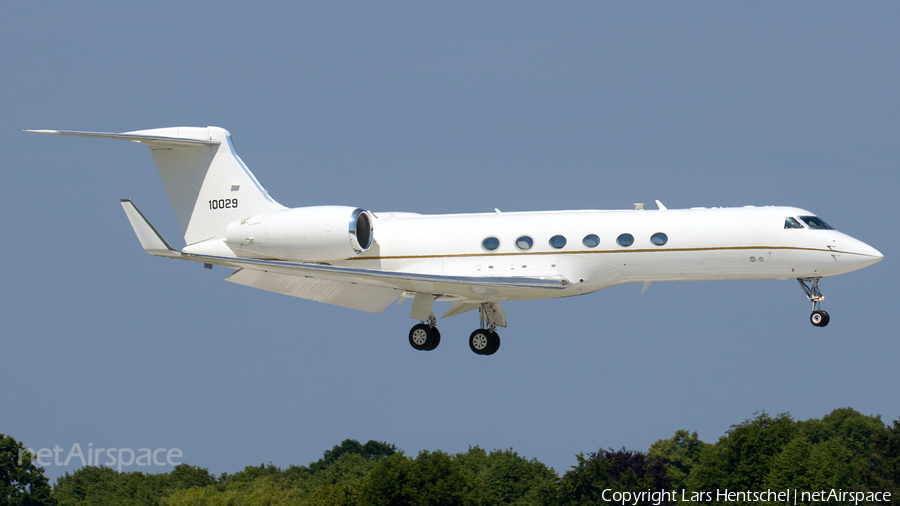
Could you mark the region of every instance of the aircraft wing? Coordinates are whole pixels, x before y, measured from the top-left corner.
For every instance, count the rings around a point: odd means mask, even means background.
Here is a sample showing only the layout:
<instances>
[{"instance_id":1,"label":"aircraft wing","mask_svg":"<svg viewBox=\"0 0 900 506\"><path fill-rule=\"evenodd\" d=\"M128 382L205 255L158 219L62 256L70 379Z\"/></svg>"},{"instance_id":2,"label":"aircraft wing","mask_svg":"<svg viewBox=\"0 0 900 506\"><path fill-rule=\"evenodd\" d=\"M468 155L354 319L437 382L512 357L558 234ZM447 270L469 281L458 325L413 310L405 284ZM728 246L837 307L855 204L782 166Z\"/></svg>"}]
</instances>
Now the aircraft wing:
<instances>
[{"instance_id":1,"label":"aircraft wing","mask_svg":"<svg viewBox=\"0 0 900 506\"><path fill-rule=\"evenodd\" d=\"M477 302L489 296L523 289L532 290L536 289L559 290L568 287L569 281L561 276L532 277L454 276L387 271L307 263L200 255L183 255L184 259L216 264L239 269L225 280L235 283L315 301L376 313L380 312L406 292L454 296L455 300Z\"/></svg>"},{"instance_id":2,"label":"aircraft wing","mask_svg":"<svg viewBox=\"0 0 900 506\"><path fill-rule=\"evenodd\" d=\"M296 275L375 286L396 288L415 292L422 291L423 287L433 285L464 285L494 287L540 289L565 289L570 283L564 276L512 276L508 277L496 276L457 276L426 274L335 266L326 264L295 262L192 254L182 256L186 259L211 263L230 267L256 270L286 275Z\"/></svg>"}]
</instances>

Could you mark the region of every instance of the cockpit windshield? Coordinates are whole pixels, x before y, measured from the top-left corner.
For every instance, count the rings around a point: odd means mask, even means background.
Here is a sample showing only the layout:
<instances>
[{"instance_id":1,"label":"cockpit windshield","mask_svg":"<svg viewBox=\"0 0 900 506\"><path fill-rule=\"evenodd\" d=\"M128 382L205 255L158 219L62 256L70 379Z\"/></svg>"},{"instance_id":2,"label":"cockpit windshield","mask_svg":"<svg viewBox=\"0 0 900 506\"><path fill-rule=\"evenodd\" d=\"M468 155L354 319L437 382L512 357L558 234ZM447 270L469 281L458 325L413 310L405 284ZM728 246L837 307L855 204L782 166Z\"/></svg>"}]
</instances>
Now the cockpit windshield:
<instances>
[{"instance_id":1,"label":"cockpit windshield","mask_svg":"<svg viewBox=\"0 0 900 506\"><path fill-rule=\"evenodd\" d=\"M800 216L799 218L805 222L810 229L817 230L833 230L833 228L825 222L819 218L815 216Z\"/></svg>"},{"instance_id":2,"label":"cockpit windshield","mask_svg":"<svg viewBox=\"0 0 900 506\"><path fill-rule=\"evenodd\" d=\"M788 217L785 219L784 228L787 229L802 229L803 227L797 219L792 217Z\"/></svg>"}]
</instances>

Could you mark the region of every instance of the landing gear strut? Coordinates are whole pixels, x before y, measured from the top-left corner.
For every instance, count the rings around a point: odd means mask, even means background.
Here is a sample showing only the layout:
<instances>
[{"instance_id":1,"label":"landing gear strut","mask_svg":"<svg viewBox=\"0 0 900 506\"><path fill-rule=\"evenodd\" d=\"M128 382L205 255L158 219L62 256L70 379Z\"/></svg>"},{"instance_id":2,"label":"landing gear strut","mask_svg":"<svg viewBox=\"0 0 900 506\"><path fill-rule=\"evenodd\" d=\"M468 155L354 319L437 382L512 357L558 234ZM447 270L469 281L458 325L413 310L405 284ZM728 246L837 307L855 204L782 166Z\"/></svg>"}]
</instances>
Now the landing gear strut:
<instances>
[{"instance_id":1,"label":"landing gear strut","mask_svg":"<svg viewBox=\"0 0 900 506\"><path fill-rule=\"evenodd\" d=\"M813 309L810 317L810 321L814 326L821 327L827 326L830 320L828 313L821 309L821 303L824 299L818 287L819 277L813 278L798 278L798 281L808 298L813 304Z\"/></svg>"}]
</instances>

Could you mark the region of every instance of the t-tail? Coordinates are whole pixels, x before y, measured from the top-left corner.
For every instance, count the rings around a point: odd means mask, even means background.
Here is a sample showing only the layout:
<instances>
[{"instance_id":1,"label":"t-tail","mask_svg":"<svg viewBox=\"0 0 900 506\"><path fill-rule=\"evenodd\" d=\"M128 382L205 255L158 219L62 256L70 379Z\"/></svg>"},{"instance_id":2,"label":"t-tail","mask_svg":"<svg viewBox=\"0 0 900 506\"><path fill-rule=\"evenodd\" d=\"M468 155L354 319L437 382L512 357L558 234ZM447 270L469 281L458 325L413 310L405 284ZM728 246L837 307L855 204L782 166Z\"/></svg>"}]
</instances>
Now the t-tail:
<instances>
[{"instance_id":1,"label":"t-tail","mask_svg":"<svg viewBox=\"0 0 900 506\"><path fill-rule=\"evenodd\" d=\"M222 128L210 126L205 128L189 127L174 127L119 133L110 133L44 130L30 130L39 133L128 140L149 146L182 231L186 245L185 253L191 250L214 252L224 247L228 223L286 208L271 197L236 153L229 132Z\"/></svg>"}]
</instances>

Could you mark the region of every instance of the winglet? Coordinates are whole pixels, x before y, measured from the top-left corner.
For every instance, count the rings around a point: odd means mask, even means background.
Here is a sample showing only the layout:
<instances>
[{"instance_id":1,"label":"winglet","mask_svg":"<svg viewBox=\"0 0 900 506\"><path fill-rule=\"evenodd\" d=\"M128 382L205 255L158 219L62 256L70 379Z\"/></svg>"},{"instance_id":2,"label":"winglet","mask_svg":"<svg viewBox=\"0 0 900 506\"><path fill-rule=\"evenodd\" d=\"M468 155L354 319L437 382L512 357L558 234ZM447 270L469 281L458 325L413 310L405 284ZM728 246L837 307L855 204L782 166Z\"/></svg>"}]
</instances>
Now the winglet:
<instances>
[{"instance_id":1,"label":"winglet","mask_svg":"<svg viewBox=\"0 0 900 506\"><path fill-rule=\"evenodd\" d=\"M155 228L129 199L121 199L121 203L126 215L136 234L144 250L153 255L171 257L181 257L180 253L172 248Z\"/></svg>"}]
</instances>

